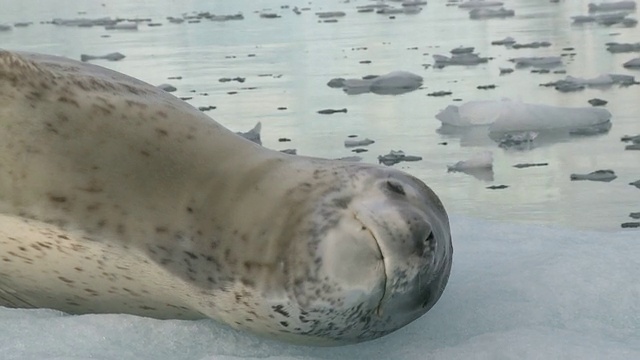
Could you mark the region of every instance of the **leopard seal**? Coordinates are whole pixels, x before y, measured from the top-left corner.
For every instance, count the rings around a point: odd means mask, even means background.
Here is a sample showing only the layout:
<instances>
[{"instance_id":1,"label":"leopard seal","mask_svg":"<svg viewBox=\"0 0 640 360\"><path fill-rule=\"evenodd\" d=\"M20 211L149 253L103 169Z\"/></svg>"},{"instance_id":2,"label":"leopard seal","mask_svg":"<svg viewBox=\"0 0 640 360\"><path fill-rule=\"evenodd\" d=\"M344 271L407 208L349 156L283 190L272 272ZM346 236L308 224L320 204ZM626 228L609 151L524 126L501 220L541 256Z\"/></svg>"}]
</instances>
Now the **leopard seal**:
<instances>
[{"instance_id":1,"label":"leopard seal","mask_svg":"<svg viewBox=\"0 0 640 360\"><path fill-rule=\"evenodd\" d=\"M73 314L94 313L125 313L164 319L188 319L211 318L241 330L291 343L330 346L366 341L386 335L420 317L436 303L446 286L452 263L452 247L448 216L436 194L420 180L400 171L375 165L288 155L273 151L239 137L187 103L147 83L98 66L49 55L0 51L0 306L57 309Z\"/></svg>"}]
</instances>

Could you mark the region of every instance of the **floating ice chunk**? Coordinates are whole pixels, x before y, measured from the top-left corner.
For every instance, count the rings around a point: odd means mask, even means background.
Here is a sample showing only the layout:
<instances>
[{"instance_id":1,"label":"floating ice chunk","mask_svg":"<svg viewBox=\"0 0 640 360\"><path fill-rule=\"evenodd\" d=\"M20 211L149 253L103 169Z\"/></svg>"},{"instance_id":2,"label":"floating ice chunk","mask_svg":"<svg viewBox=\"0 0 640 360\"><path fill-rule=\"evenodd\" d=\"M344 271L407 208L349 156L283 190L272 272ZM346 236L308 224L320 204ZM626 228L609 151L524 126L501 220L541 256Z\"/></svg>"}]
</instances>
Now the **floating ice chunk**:
<instances>
[{"instance_id":1,"label":"floating ice chunk","mask_svg":"<svg viewBox=\"0 0 640 360\"><path fill-rule=\"evenodd\" d=\"M262 145L261 138L261 122L259 122L254 126L255 127L247 132L236 132L236 134L242 137L259 145Z\"/></svg>"},{"instance_id":2,"label":"floating ice chunk","mask_svg":"<svg viewBox=\"0 0 640 360\"><path fill-rule=\"evenodd\" d=\"M588 8L589 12L608 11L631 10L636 10L636 1L619 1L617 2L610 2L595 4L597 3L589 3Z\"/></svg>"},{"instance_id":3,"label":"floating ice chunk","mask_svg":"<svg viewBox=\"0 0 640 360\"><path fill-rule=\"evenodd\" d=\"M617 178L613 170L599 170L586 174L571 174L569 179L573 181L582 180L599 181L604 182L608 182L612 181Z\"/></svg>"},{"instance_id":4,"label":"floating ice chunk","mask_svg":"<svg viewBox=\"0 0 640 360\"><path fill-rule=\"evenodd\" d=\"M413 7L422 5L426 5L427 3L426 1L418 0L408 0L402 2L401 5L405 7Z\"/></svg>"},{"instance_id":5,"label":"floating ice chunk","mask_svg":"<svg viewBox=\"0 0 640 360\"><path fill-rule=\"evenodd\" d=\"M115 53L110 53L105 55L99 56L83 54L81 54L81 62L85 62L98 59L102 59L110 61L118 61L126 57L122 54L118 52L113 52Z\"/></svg>"},{"instance_id":6,"label":"floating ice chunk","mask_svg":"<svg viewBox=\"0 0 640 360\"><path fill-rule=\"evenodd\" d=\"M613 14L603 14L595 16L595 20L598 24L606 26L611 26L617 24L621 24L625 26L630 27L634 26L638 23L635 19L627 18L628 13L617 13Z\"/></svg>"},{"instance_id":7,"label":"floating ice chunk","mask_svg":"<svg viewBox=\"0 0 640 360\"><path fill-rule=\"evenodd\" d=\"M623 64L623 67L628 68L640 68L640 57L636 58L635 58L628 61Z\"/></svg>"},{"instance_id":8,"label":"floating ice chunk","mask_svg":"<svg viewBox=\"0 0 640 360\"><path fill-rule=\"evenodd\" d=\"M498 101L472 101L458 106L450 105L435 116L444 124L458 127L481 125L489 125L489 132L509 132L547 130L567 128L582 128L610 122L611 114L606 109L587 107L574 108L560 107L538 104L532 104L505 99Z\"/></svg>"},{"instance_id":9,"label":"floating ice chunk","mask_svg":"<svg viewBox=\"0 0 640 360\"><path fill-rule=\"evenodd\" d=\"M423 82L423 78L421 76L405 71L395 71L384 75L382 75L372 80L371 89L372 92L377 93L383 92L388 89L392 90L395 89L409 89L414 90L421 86Z\"/></svg>"},{"instance_id":10,"label":"floating ice chunk","mask_svg":"<svg viewBox=\"0 0 640 360\"><path fill-rule=\"evenodd\" d=\"M469 12L470 19L479 19L498 18L502 18L515 16L515 10L510 10L503 8L498 9L484 8L475 8Z\"/></svg>"},{"instance_id":11,"label":"floating ice chunk","mask_svg":"<svg viewBox=\"0 0 640 360\"><path fill-rule=\"evenodd\" d=\"M382 3L376 3L378 4L373 4L357 6L356 8L359 10L379 9L390 7L390 5Z\"/></svg>"},{"instance_id":12,"label":"floating ice chunk","mask_svg":"<svg viewBox=\"0 0 640 360\"><path fill-rule=\"evenodd\" d=\"M465 47L461 46L450 50L450 53L455 55L464 54L473 53L475 48L473 47Z\"/></svg>"},{"instance_id":13,"label":"floating ice chunk","mask_svg":"<svg viewBox=\"0 0 640 360\"><path fill-rule=\"evenodd\" d=\"M56 25L67 26L87 27L98 26L106 26L113 25L117 24L117 20L114 20L108 17L92 19L83 18L73 19L66 19L56 18L52 20L52 24Z\"/></svg>"},{"instance_id":14,"label":"floating ice chunk","mask_svg":"<svg viewBox=\"0 0 640 360\"><path fill-rule=\"evenodd\" d=\"M391 150L389 154L378 156L379 163L389 166L396 164L403 161L418 161L422 160L422 157L409 155L406 155L403 151L399 150L400 151Z\"/></svg>"},{"instance_id":15,"label":"floating ice chunk","mask_svg":"<svg viewBox=\"0 0 640 360\"><path fill-rule=\"evenodd\" d=\"M604 74L593 78L580 78L571 76L567 76L565 79L550 83L542 84L544 86L554 86L558 91L566 92L584 89L586 87L608 87L617 84L625 86L635 84L635 77L628 75Z\"/></svg>"},{"instance_id":16,"label":"floating ice chunk","mask_svg":"<svg viewBox=\"0 0 640 360\"><path fill-rule=\"evenodd\" d=\"M435 117L444 124L459 127L463 127L485 125L489 125L493 123L504 109L504 105L499 101L471 101L458 106L454 105L450 105L438 113Z\"/></svg>"},{"instance_id":17,"label":"floating ice chunk","mask_svg":"<svg viewBox=\"0 0 640 360\"><path fill-rule=\"evenodd\" d=\"M157 89L158 88L167 92L174 92L178 89L174 86L170 84L164 83L163 84L157 85Z\"/></svg>"},{"instance_id":18,"label":"floating ice chunk","mask_svg":"<svg viewBox=\"0 0 640 360\"><path fill-rule=\"evenodd\" d=\"M543 41L539 42L540 41L536 41L528 43L520 44L517 43L512 45L513 49L533 48L534 49L542 47L547 47L551 46L551 43L547 41Z\"/></svg>"},{"instance_id":19,"label":"floating ice chunk","mask_svg":"<svg viewBox=\"0 0 640 360\"><path fill-rule=\"evenodd\" d=\"M170 23L179 24L183 23L185 20L182 18L177 18L169 16L167 19Z\"/></svg>"},{"instance_id":20,"label":"floating ice chunk","mask_svg":"<svg viewBox=\"0 0 640 360\"><path fill-rule=\"evenodd\" d=\"M475 0L468 0L458 5L459 8L467 9L474 9L490 7L495 7L504 5L504 3L499 1L476 0Z\"/></svg>"},{"instance_id":21,"label":"floating ice chunk","mask_svg":"<svg viewBox=\"0 0 640 360\"><path fill-rule=\"evenodd\" d=\"M530 67L545 68L558 66L562 65L562 58L558 56L551 56L547 57L521 57L510 59L509 61L513 62L519 67Z\"/></svg>"},{"instance_id":22,"label":"floating ice chunk","mask_svg":"<svg viewBox=\"0 0 640 360\"><path fill-rule=\"evenodd\" d=\"M596 16L590 15L575 15L577 16L573 16L569 17L573 20L573 24L580 24L587 23L596 22Z\"/></svg>"},{"instance_id":23,"label":"floating ice chunk","mask_svg":"<svg viewBox=\"0 0 640 360\"><path fill-rule=\"evenodd\" d=\"M447 166L449 172L461 172L473 176L479 180L488 181L494 181L493 164L493 156L491 151L484 151L473 156L467 160L459 161L453 165Z\"/></svg>"},{"instance_id":24,"label":"floating ice chunk","mask_svg":"<svg viewBox=\"0 0 640 360\"><path fill-rule=\"evenodd\" d=\"M107 30L138 30L138 24L135 22L121 22L114 24L110 25L106 25L105 28Z\"/></svg>"},{"instance_id":25,"label":"floating ice chunk","mask_svg":"<svg viewBox=\"0 0 640 360\"><path fill-rule=\"evenodd\" d=\"M423 84L423 77L406 71L394 71L387 74L364 79L346 79L342 82L344 91L350 95L371 92L383 95L396 95L412 91L417 89ZM335 85L338 85L338 80Z\"/></svg>"},{"instance_id":26,"label":"floating ice chunk","mask_svg":"<svg viewBox=\"0 0 640 360\"><path fill-rule=\"evenodd\" d=\"M339 11L329 11L327 12L316 12L316 15L320 18L328 18L343 17L347 14L345 12Z\"/></svg>"},{"instance_id":27,"label":"floating ice chunk","mask_svg":"<svg viewBox=\"0 0 640 360\"><path fill-rule=\"evenodd\" d=\"M498 140L498 145L500 148L507 149L528 150L532 148L532 144L534 140L538 137L538 133L531 131L524 131L526 132L514 133L507 133L501 136Z\"/></svg>"},{"instance_id":28,"label":"floating ice chunk","mask_svg":"<svg viewBox=\"0 0 640 360\"><path fill-rule=\"evenodd\" d=\"M476 54L472 53L461 53L459 54L455 54L451 57L446 56L437 54L433 56L435 62L434 66L438 67L442 67L450 65L462 65L467 66L476 65L488 62L488 58L482 57Z\"/></svg>"},{"instance_id":29,"label":"floating ice chunk","mask_svg":"<svg viewBox=\"0 0 640 360\"><path fill-rule=\"evenodd\" d=\"M640 135L636 135L632 136L628 135L626 135L621 138L621 141L626 142L631 142L635 144L640 144Z\"/></svg>"},{"instance_id":30,"label":"floating ice chunk","mask_svg":"<svg viewBox=\"0 0 640 360\"><path fill-rule=\"evenodd\" d=\"M463 171L473 169L491 169L493 166L493 155L491 151L485 151L474 155L466 160L459 161L453 165L447 166L449 172L453 172L458 171Z\"/></svg>"},{"instance_id":31,"label":"floating ice chunk","mask_svg":"<svg viewBox=\"0 0 640 360\"><path fill-rule=\"evenodd\" d=\"M513 38L509 36L501 40L493 41L490 43L493 45L511 45L516 43L516 40Z\"/></svg>"},{"instance_id":32,"label":"floating ice chunk","mask_svg":"<svg viewBox=\"0 0 640 360\"><path fill-rule=\"evenodd\" d=\"M396 8L389 7L377 9L376 13L381 14L387 15L404 14L416 14L418 13L423 9L419 7L409 6L408 7Z\"/></svg>"},{"instance_id":33,"label":"floating ice chunk","mask_svg":"<svg viewBox=\"0 0 640 360\"><path fill-rule=\"evenodd\" d=\"M348 148L348 147L352 147L365 146L375 143L375 141L368 138L364 138L366 139L348 139L344 141L344 146Z\"/></svg>"},{"instance_id":34,"label":"floating ice chunk","mask_svg":"<svg viewBox=\"0 0 640 360\"><path fill-rule=\"evenodd\" d=\"M636 52L640 51L640 42L638 43L630 44L632 43L618 43L613 42L613 43L606 43L607 49L608 52L615 53L632 52Z\"/></svg>"}]
</instances>

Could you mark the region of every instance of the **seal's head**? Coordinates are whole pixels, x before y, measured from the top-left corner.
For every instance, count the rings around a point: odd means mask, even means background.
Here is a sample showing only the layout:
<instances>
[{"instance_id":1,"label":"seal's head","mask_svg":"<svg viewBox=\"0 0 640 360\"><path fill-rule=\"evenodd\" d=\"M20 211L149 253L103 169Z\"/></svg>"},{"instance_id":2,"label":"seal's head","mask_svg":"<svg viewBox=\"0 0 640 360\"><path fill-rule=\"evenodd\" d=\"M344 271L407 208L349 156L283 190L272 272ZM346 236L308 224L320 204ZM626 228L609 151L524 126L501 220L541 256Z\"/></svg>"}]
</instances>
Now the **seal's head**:
<instances>
[{"instance_id":1,"label":"seal's head","mask_svg":"<svg viewBox=\"0 0 640 360\"><path fill-rule=\"evenodd\" d=\"M311 254L313 261L298 261L289 273L289 289L301 310L300 320L308 335L330 339L336 343L349 343L370 340L392 332L418 318L431 308L441 296L449 276L452 260L452 248L448 217L440 200L423 182L404 173L386 168L362 166L341 180L342 188L331 190L325 197L324 205L317 208L310 241L295 244L307 246L306 251Z\"/></svg>"}]
</instances>

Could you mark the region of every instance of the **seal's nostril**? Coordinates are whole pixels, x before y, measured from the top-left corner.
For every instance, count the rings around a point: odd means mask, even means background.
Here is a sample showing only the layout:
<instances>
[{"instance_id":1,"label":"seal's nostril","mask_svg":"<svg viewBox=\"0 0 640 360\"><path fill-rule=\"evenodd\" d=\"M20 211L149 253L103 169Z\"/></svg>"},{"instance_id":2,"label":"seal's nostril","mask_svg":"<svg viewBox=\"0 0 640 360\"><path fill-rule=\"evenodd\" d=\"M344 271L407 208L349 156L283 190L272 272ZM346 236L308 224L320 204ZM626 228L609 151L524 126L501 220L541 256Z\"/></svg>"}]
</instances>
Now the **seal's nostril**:
<instances>
[{"instance_id":1,"label":"seal's nostril","mask_svg":"<svg viewBox=\"0 0 640 360\"><path fill-rule=\"evenodd\" d=\"M388 189L397 194L402 195L406 195L405 191L403 187L400 183L393 181L388 181L386 182Z\"/></svg>"},{"instance_id":2,"label":"seal's nostril","mask_svg":"<svg viewBox=\"0 0 640 360\"><path fill-rule=\"evenodd\" d=\"M428 290L421 296L425 299L421 305L422 308L424 308L430 305L432 301L431 292L432 291Z\"/></svg>"}]
</instances>

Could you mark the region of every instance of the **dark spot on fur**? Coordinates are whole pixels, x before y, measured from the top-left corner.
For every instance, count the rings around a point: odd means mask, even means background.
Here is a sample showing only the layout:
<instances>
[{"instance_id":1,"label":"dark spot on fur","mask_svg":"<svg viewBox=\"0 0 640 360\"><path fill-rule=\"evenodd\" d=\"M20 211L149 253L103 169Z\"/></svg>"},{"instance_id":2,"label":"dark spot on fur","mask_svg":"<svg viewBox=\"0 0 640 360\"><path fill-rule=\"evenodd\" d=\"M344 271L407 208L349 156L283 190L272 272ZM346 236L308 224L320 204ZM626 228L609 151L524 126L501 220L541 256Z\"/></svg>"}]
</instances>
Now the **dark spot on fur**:
<instances>
[{"instance_id":1,"label":"dark spot on fur","mask_svg":"<svg viewBox=\"0 0 640 360\"><path fill-rule=\"evenodd\" d=\"M78 102L74 99L72 99L63 95L58 98L58 101L66 104L70 104L76 106L76 107L80 107Z\"/></svg>"},{"instance_id":2,"label":"dark spot on fur","mask_svg":"<svg viewBox=\"0 0 640 360\"><path fill-rule=\"evenodd\" d=\"M276 312L286 317L288 317L290 316L288 312L284 310L284 306L282 305L276 305L271 308Z\"/></svg>"},{"instance_id":3,"label":"dark spot on fur","mask_svg":"<svg viewBox=\"0 0 640 360\"><path fill-rule=\"evenodd\" d=\"M57 196L49 194L49 200L53 202L62 203L66 202L67 200L68 199L64 196Z\"/></svg>"},{"instance_id":4,"label":"dark spot on fur","mask_svg":"<svg viewBox=\"0 0 640 360\"><path fill-rule=\"evenodd\" d=\"M184 251L184 253L190 257L190 258L194 260L198 259L198 256L197 255L193 253L188 251Z\"/></svg>"},{"instance_id":5,"label":"dark spot on fur","mask_svg":"<svg viewBox=\"0 0 640 360\"><path fill-rule=\"evenodd\" d=\"M287 327L289 326L288 322L284 321L281 321L280 323L282 326Z\"/></svg>"},{"instance_id":6,"label":"dark spot on fur","mask_svg":"<svg viewBox=\"0 0 640 360\"><path fill-rule=\"evenodd\" d=\"M70 284L74 283L74 281L64 277L60 276L57 278L64 282Z\"/></svg>"}]
</instances>

